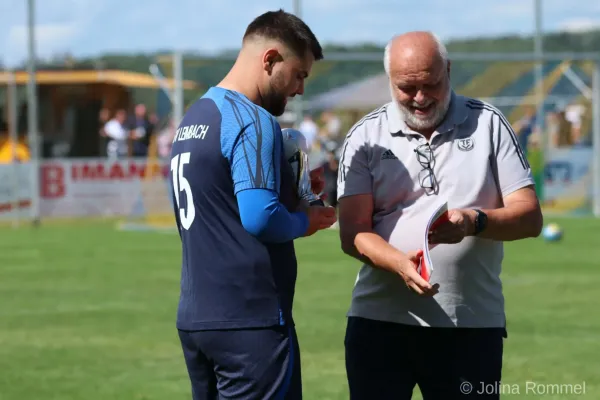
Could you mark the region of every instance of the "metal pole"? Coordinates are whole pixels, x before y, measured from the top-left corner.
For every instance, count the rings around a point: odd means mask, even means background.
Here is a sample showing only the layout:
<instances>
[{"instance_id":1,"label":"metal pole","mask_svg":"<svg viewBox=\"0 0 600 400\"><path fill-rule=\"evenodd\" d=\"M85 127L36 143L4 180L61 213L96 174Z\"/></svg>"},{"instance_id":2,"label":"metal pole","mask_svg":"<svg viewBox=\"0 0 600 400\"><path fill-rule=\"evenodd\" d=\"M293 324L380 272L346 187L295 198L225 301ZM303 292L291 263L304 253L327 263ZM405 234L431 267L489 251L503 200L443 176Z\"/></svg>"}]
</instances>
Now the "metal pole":
<instances>
[{"instance_id":1,"label":"metal pole","mask_svg":"<svg viewBox=\"0 0 600 400\"><path fill-rule=\"evenodd\" d=\"M14 71L8 71L9 73L8 89L9 123L9 138L11 145L11 163L12 209L14 213L13 223L13 227L18 227L19 222L20 206L19 208L20 198L19 173L19 166L17 158L17 144L18 140L17 127L18 120L17 101L17 96L16 79Z\"/></svg>"},{"instance_id":2,"label":"metal pole","mask_svg":"<svg viewBox=\"0 0 600 400\"><path fill-rule=\"evenodd\" d=\"M294 114L295 114L296 128L302 122L304 110L303 109L303 102L302 97L303 96L299 95L295 97L293 104ZM302 18L301 13L301 0L293 0L293 14L297 16L298 18Z\"/></svg>"},{"instance_id":3,"label":"metal pole","mask_svg":"<svg viewBox=\"0 0 600 400\"><path fill-rule=\"evenodd\" d=\"M592 109L593 149L593 212L596 217L600 217L600 61L595 61L594 66L592 92L593 92L592 103Z\"/></svg>"},{"instance_id":4,"label":"metal pole","mask_svg":"<svg viewBox=\"0 0 600 400\"><path fill-rule=\"evenodd\" d=\"M29 144L31 155L30 169L31 177L31 216L33 225L36 226L40 223L39 201L39 171L40 167L39 156L38 129L38 120L36 80L36 62L35 39L35 0L28 0L28 63L27 67L28 75L27 95L28 99L28 130Z\"/></svg>"},{"instance_id":5,"label":"metal pole","mask_svg":"<svg viewBox=\"0 0 600 400\"><path fill-rule=\"evenodd\" d=\"M550 141L547 134L544 130L544 92L543 81L544 77L543 70L543 62L541 61L543 54L542 12L541 0L534 0L535 27L534 48L534 54L538 60L535 66L536 93L537 97L536 127L540 135L543 164L545 166L549 151L549 147Z\"/></svg>"},{"instance_id":6,"label":"metal pole","mask_svg":"<svg viewBox=\"0 0 600 400\"><path fill-rule=\"evenodd\" d=\"M585 83L573 70L570 66L566 65L563 69L563 74L589 101L592 97L592 91Z\"/></svg>"},{"instance_id":7,"label":"metal pole","mask_svg":"<svg viewBox=\"0 0 600 400\"><path fill-rule=\"evenodd\" d=\"M182 84L183 78L183 57L181 52L178 51L173 54L173 75L174 79L173 108L173 113L175 121L174 125L177 127L181 122L183 118L183 111L184 105Z\"/></svg>"},{"instance_id":8,"label":"metal pole","mask_svg":"<svg viewBox=\"0 0 600 400\"><path fill-rule=\"evenodd\" d=\"M170 101L173 106L174 103L173 92L170 91L168 84L165 78L161 72L157 64L152 64L149 68L150 72L159 85L161 90L163 91Z\"/></svg>"}]
</instances>

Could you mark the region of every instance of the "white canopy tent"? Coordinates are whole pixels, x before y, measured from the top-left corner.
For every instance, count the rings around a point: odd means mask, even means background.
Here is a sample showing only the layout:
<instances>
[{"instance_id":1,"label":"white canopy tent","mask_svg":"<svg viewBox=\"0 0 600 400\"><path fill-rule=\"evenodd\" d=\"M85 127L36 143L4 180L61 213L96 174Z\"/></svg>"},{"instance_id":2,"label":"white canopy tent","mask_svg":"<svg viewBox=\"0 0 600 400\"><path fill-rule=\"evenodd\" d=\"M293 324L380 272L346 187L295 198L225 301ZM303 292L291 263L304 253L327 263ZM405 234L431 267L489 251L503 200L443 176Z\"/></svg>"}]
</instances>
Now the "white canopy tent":
<instances>
[{"instance_id":1,"label":"white canopy tent","mask_svg":"<svg viewBox=\"0 0 600 400\"><path fill-rule=\"evenodd\" d=\"M359 110L369 110L380 106L390 101L389 79L385 73L383 73L359 81L335 88L327 92L317 96L307 102L306 109L312 111L330 109Z\"/></svg>"}]
</instances>

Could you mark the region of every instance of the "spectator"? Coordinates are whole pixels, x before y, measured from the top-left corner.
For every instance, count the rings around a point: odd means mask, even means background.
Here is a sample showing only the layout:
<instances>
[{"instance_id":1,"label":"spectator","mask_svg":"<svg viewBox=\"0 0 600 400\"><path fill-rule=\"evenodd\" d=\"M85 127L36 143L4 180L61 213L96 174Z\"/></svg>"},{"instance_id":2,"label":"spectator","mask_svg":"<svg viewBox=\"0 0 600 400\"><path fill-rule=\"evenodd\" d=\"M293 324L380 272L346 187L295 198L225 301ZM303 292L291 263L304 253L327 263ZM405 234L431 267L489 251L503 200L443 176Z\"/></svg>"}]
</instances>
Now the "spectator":
<instances>
[{"instance_id":1,"label":"spectator","mask_svg":"<svg viewBox=\"0 0 600 400\"><path fill-rule=\"evenodd\" d=\"M127 128L130 132L130 136L133 141L132 154L135 157L146 157L148 154L148 149L154 126L148 117L147 114L146 106L142 104L135 105L135 107L133 116L128 119Z\"/></svg>"},{"instance_id":2,"label":"spectator","mask_svg":"<svg viewBox=\"0 0 600 400\"><path fill-rule=\"evenodd\" d=\"M105 131L105 126L110 119L110 110L106 108L102 108L99 113L98 118L98 123L100 127L99 130L99 144L101 156L102 155L106 156L105 152L106 152L107 147L109 139Z\"/></svg>"},{"instance_id":3,"label":"spectator","mask_svg":"<svg viewBox=\"0 0 600 400\"><path fill-rule=\"evenodd\" d=\"M326 111L322 114L321 118L324 124L324 127L322 131L324 139L329 140L338 140L341 134L341 128L342 126L340 118L331 111Z\"/></svg>"},{"instance_id":4,"label":"spectator","mask_svg":"<svg viewBox=\"0 0 600 400\"><path fill-rule=\"evenodd\" d=\"M338 146L341 138L341 127L342 125L340 119L335 114L330 111L325 111L321 116L321 120L324 124L323 128L319 132L319 136L318 138L320 146L328 151Z\"/></svg>"},{"instance_id":5,"label":"spectator","mask_svg":"<svg viewBox=\"0 0 600 400\"><path fill-rule=\"evenodd\" d=\"M110 110L106 108L104 108L100 110L99 115L99 120L102 126L103 126L109 121L110 117Z\"/></svg>"},{"instance_id":6,"label":"spectator","mask_svg":"<svg viewBox=\"0 0 600 400\"><path fill-rule=\"evenodd\" d=\"M108 137L107 150L107 156L110 158L117 158L126 157L128 154L128 132L125 126L127 115L125 110L120 109L116 111L115 116L104 125L104 134Z\"/></svg>"},{"instance_id":7,"label":"spectator","mask_svg":"<svg viewBox=\"0 0 600 400\"><path fill-rule=\"evenodd\" d=\"M528 106L525 111L525 115L516 123L514 129L518 137L519 143L526 156L528 147L529 140L531 136L534 132L536 125L536 109L532 106Z\"/></svg>"},{"instance_id":8,"label":"spectator","mask_svg":"<svg viewBox=\"0 0 600 400\"><path fill-rule=\"evenodd\" d=\"M314 145L317 138L318 132L318 125L316 124L311 116L307 114L304 116L304 120L300 124L298 130L304 135L308 149L312 149Z\"/></svg>"},{"instance_id":9,"label":"spectator","mask_svg":"<svg viewBox=\"0 0 600 400\"><path fill-rule=\"evenodd\" d=\"M560 148L569 147L574 144L573 136L572 123L567 119L565 110L560 110L557 115L558 123L558 127L554 139L555 147Z\"/></svg>"},{"instance_id":10,"label":"spectator","mask_svg":"<svg viewBox=\"0 0 600 400\"><path fill-rule=\"evenodd\" d=\"M583 117L585 113L585 107L581 104L574 101L566 107L565 112L565 119L570 123L571 129L571 139L574 144L578 144L581 140L581 129Z\"/></svg>"}]
</instances>

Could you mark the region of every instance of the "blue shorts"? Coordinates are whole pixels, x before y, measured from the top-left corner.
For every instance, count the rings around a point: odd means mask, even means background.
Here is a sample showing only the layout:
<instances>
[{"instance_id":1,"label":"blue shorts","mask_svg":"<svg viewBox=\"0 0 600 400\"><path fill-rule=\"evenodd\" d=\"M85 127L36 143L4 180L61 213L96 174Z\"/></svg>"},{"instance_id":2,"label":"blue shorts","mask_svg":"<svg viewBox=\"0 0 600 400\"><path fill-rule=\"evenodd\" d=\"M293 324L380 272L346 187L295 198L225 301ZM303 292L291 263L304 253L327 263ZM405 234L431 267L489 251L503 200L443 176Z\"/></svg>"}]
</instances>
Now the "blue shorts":
<instances>
[{"instance_id":1,"label":"blue shorts","mask_svg":"<svg viewBox=\"0 0 600 400\"><path fill-rule=\"evenodd\" d=\"M299 347L294 327L278 326L272 328L228 330L196 331L178 331L188 372L191 382L193 400L246 399L302 400L302 391Z\"/></svg>"},{"instance_id":2,"label":"blue shorts","mask_svg":"<svg viewBox=\"0 0 600 400\"><path fill-rule=\"evenodd\" d=\"M500 399L503 352L503 342L507 331L503 328L435 328L412 326L353 317L349 317L345 340L347 375L351 400L393 399L398 400L411 399L414 387L418 385L425 400L484 399Z\"/></svg>"}]
</instances>

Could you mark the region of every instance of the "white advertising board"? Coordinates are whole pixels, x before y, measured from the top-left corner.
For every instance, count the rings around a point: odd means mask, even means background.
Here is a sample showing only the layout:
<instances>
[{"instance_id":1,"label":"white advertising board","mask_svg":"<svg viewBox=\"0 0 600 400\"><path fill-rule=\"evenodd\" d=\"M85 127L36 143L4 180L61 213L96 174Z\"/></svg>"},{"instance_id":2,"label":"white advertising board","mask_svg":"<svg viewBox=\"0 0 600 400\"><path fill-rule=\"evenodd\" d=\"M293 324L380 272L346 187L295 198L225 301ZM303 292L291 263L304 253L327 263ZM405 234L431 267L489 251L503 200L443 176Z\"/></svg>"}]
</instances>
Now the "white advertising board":
<instances>
[{"instance_id":1,"label":"white advertising board","mask_svg":"<svg viewBox=\"0 0 600 400\"><path fill-rule=\"evenodd\" d=\"M110 160L102 158L90 159L54 159L41 162L39 180L40 212L42 217L115 216L123 216L135 213L143 213L145 199L146 187L150 186L154 187L153 196L169 196L165 175L169 172L167 163L148 163L142 159ZM31 165L27 163L13 165L0 165L0 219L9 219L15 217L17 212L22 216L27 216L31 199L30 172ZM17 203L21 208L14 208Z\"/></svg>"}]
</instances>

